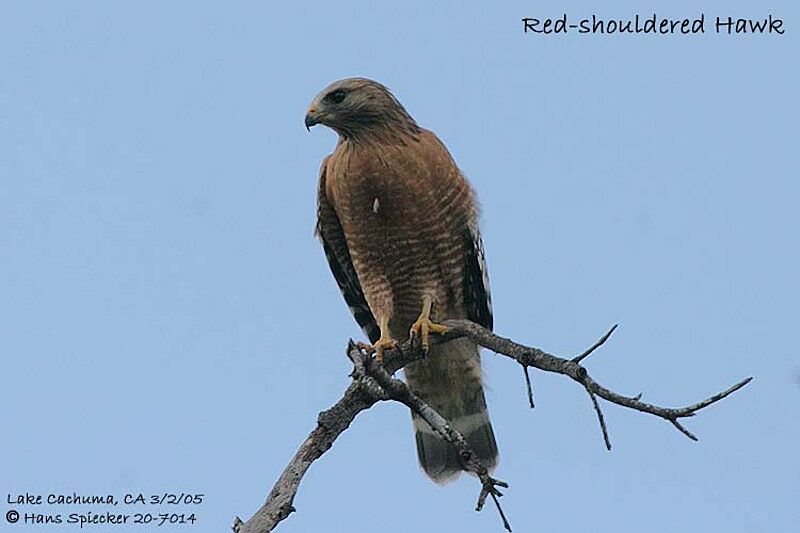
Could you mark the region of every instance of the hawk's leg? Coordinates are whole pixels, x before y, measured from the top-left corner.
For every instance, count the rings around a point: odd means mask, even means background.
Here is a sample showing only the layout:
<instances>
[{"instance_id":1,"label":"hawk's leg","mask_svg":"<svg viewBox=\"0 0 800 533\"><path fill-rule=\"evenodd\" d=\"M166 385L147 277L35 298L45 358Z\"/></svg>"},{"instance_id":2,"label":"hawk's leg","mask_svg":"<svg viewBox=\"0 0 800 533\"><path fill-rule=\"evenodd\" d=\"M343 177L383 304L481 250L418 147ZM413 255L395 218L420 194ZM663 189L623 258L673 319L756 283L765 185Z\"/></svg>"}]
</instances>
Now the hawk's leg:
<instances>
[{"instance_id":1,"label":"hawk's leg","mask_svg":"<svg viewBox=\"0 0 800 533\"><path fill-rule=\"evenodd\" d=\"M357 343L358 347L365 350L369 353L374 353L377 362L383 362L383 353L387 350L396 348L399 344L398 342L390 337L388 330L388 316L382 316L380 319L380 338L372 346L364 343Z\"/></svg>"},{"instance_id":2,"label":"hawk's leg","mask_svg":"<svg viewBox=\"0 0 800 533\"><path fill-rule=\"evenodd\" d=\"M426 355L429 351L429 333L440 334L447 332L447 327L443 325L431 322L430 315L432 304L432 300L431 296L427 294L423 296L423 306L421 314L414 324L411 326L410 333L411 338L420 337L423 350Z\"/></svg>"}]
</instances>

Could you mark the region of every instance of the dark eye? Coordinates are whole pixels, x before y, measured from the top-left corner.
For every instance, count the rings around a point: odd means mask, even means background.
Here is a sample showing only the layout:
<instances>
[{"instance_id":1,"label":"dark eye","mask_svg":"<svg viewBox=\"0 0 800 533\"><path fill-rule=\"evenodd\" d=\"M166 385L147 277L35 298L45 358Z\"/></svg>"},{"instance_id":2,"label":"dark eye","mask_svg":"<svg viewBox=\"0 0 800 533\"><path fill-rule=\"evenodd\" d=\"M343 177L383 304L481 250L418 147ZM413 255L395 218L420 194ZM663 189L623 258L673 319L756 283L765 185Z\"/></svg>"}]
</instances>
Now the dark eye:
<instances>
[{"instance_id":1,"label":"dark eye","mask_svg":"<svg viewBox=\"0 0 800 533\"><path fill-rule=\"evenodd\" d=\"M329 93L325 96L325 99L337 104L342 102L346 96L346 92L343 90L336 90Z\"/></svg>"}]
</instances>

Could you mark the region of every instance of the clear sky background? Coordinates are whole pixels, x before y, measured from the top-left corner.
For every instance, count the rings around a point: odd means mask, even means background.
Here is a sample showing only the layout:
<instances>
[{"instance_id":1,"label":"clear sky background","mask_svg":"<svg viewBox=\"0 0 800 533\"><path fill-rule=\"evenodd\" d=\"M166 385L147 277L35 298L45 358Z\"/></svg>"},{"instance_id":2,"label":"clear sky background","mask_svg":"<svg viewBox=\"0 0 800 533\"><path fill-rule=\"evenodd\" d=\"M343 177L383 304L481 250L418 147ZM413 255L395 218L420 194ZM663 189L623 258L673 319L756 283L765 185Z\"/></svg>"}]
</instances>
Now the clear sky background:
<instances>
[{"instance_id":1,"label":"clear sky background","mask_svg":"<svg viewBox=\"0 0 800 533\"><path fill-rule=\"evenodd\" d=\"M701 439L692 443L662 420L605 404L614 451L605 451L587 393L563 377L533 373L537 409L528 410L521 369L505 358L484 353L488 401L502 456L496 475L512 484L503 503L516 532L795 532L800 522L800 356L797 345L800 257L798 242L798 64L800 16L795 2L611 3L595 8L579 2L436 3L418 2L173 3L141 2L5 2L0 15L0 364L3 437L0 441L1 521L7 493L204 492L196 525L159 530L219 532L255 511L324 408L339 399L352 368L343 354L347 338L361 336L335 285L318 242L312 237L319 163L336 142L333 131L303 128L303 115L314 94L335 78L369 76L388 85L420 124L437 132L479 192L498 333L568 357L579 353L615 322L622 324L613 339L586 364L601 384L670 407L694 402L751 374L756 378L748 388L686 423ZM417 467L409 413L400 405L382 404L361 415L304 479L292 514L279 531L502 531L495 511L473 512L479 484L469 476L443 488L431 484ZM653 15L694 18L706 12L707 34L695 36L524 36L521 17ZM715 15L764 17L771 13L786 20L784 36L729 36L712 33ZM92 528L96 531L156 531L154 526ZM75 512L77 508L42 508L38 512Z\"/></svg>"}]
</instances>

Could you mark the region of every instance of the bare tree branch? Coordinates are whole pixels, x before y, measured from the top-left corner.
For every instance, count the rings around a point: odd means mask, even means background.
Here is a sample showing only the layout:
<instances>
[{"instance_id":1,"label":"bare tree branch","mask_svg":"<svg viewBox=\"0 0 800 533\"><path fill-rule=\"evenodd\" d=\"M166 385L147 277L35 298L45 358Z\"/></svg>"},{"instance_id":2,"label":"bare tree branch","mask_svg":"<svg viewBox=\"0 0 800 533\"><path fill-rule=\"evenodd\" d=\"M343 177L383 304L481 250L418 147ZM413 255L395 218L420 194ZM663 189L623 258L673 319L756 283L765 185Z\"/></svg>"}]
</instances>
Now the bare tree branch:
<instances>
[{"instance_id":1,"label":"bare tree branch","mask_svg":"<svg viewBox=\"0 0 800 533\"><path fill-rule=\"evenodd\" d=\"M453 337L464 336L470 337L480 345L497 353L513 358L524 366L530 366L545 371L566 375L584 386L587 391L615 404L642 412L651 414L669 421L690 438L697 439L678 423L678 419L692 416L698 411L721 400L745 386L751 381L751 376L725 390L695 404L680 408L668 408L649 404L640 400L641 394L634 397L623 396L604 387L591 378L585 368L574 361L557 357L538 349L525 346L499 336L468 320L451 320L444 323L449 329L448 335ZM596 346L584 353L584 358L608 338L610 332L597 342Z\"/></svg>"},{"instance_id":2,"label":"bare tree branch","mask_svg":"<svg viewBox=\"0 0 800 533\"><path fill-rule=\"evenodd\" d=\"M337 438L352 422L357 414L371 407L378 401L392 399L403 403L424 419L441 435L459 450L463 469L478 476L482 486L476 510L480 510L488 496L492 496L506 529L510 531L510 527L497 499L501 494L496 487L508 487L506 483L492 478L458 432L452 429L451 424L418 397L401 381L390 376L410 362L423 357L419 339L407 341L396 349L385 352L383 366L362 352L351 340L346 353L354 363L353 380L340 400L331 408L319 414L317 425L302 444L275 484L261 508L246 522L236 517L233 526L235 533L267 533L295 510L292 504L302 479L311 464L325 453ZM469 337L483 347L516 360L527 371L528 367L565 375L582 385L589 395L599 419L606 447L610 449L610 442L606 425L597 397L618 405L656 416L668 421L682 433L694 441L698 439L680 423L678 419L690 417L700 410L723 399L748 384L753 378L747 378L725 390L697 403L681 408L661 407L641 401L641 393L634 397L623 396L604 387L592 379L580 362L606 342L617 326L612 328L591 347L573 359L560 358L536 348L528 347L499 336L468 320L451 320L444 323L449 330L446 334L431 338L432 345L461 337ZM528 379L529 401L533 403Z\"/></svg>"},{"instance_id":3,"label":"bare tree branch","mask_svg":"<svg viewBox=\"0 0 800 533\"><path fill-rule=\"evenodd\" d=\"M304 441L270 492L265 503L249 521L243 523L237 516L233 529L238 532L268 532L295 510L292 504L302 479L310 465L324 454L332 445L335 440L350 424L358 413L370 407L377 401L368 391L368 386L358 381L353 381L346 390L342 398L331 408L319 414L316 427Z\"/></svg>"},{"instance_id":4,"label":"bare tree branch","mask_svg":"<svg viewBox=\"0 0 800 533\"><path fill-rule=\"evenodd\" d=\"M356 373L366 374L374 379L388 394L389 398L401 402L424 420L447 441L458 450L462 470L475 474L480 480L482 487L476 507L477 512L482 510L487 495L491 495L506 530L512 532L508 521L497 498L503 495L496 487L508 487L507 483L491 477L477 455L469 446L461 434L453 428L451 424L434 409L413 393L404 382L391 377L383 367L365 354L357 347L350 347L349 357L355 361L363 358L356 366Z\"/></svg>"}]
</instances>

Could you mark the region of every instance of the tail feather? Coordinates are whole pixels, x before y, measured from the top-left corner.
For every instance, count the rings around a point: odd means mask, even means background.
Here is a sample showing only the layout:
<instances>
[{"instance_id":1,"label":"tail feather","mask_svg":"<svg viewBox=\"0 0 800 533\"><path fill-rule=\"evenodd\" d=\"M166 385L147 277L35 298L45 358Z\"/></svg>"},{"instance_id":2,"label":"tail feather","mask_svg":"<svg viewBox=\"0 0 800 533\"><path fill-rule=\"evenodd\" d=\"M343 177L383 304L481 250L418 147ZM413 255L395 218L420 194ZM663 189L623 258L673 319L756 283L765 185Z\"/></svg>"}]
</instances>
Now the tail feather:
<instances>
[{"instance_id":1,"label":"tail feather","mask_svg":"<svg viewBox=\"0 0 800 533\"><path fill-rule=\"evenodd\" d=\"M441 414L465 439L470 447L478 456L484 466L491 470L498 463L498 449L486 406L481 380L480 362L477 344L466 339L459 339L451 342L433 347L427 359L406 367L406 376L411 389ZM462 470L459 455L454 447L440 436L422 419L414 414L413 421L419 462L426 474L436 483L445 483L456 478Z\"/></svg>"},{"instance_id":2,"label":"tail feather","mask_svg":"<svg viewBox=\"0 0 800 533\"><path fill-rule=\"evenodd\" d=\"M424 420L415 415L413 419L418 457L421 466L426 473L434 482L442 484L456 479L462 470L459 455L455 447L440 437ZM491 424L486 411L482 413L457 419L452 422L454 429L462 435L471 449L476 453L484 466L491 471L496 466L498 458L497 446Z\"/></svg>"}]
</instances>

